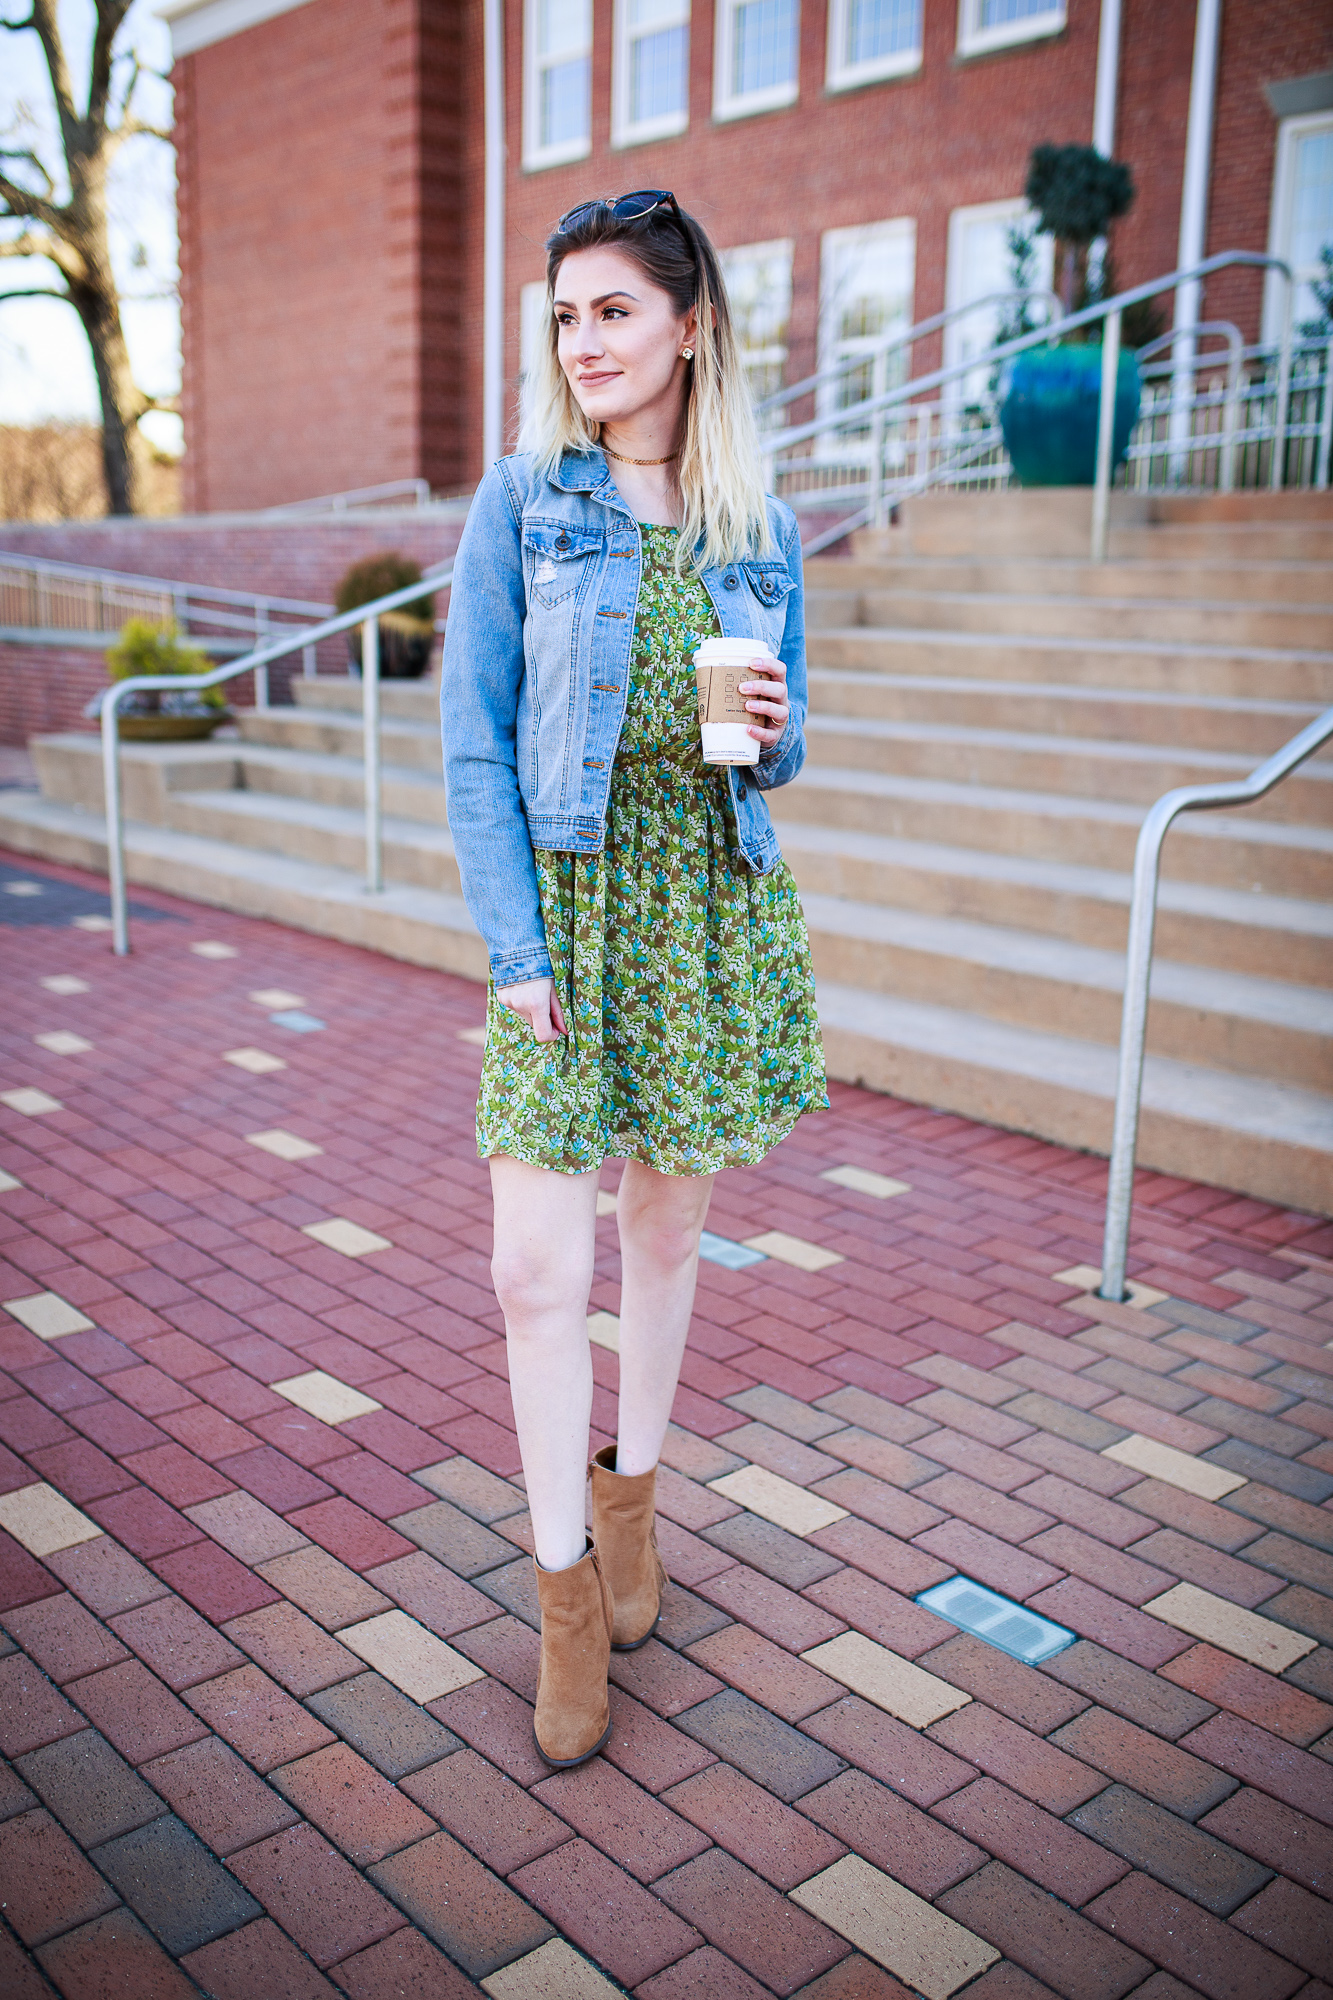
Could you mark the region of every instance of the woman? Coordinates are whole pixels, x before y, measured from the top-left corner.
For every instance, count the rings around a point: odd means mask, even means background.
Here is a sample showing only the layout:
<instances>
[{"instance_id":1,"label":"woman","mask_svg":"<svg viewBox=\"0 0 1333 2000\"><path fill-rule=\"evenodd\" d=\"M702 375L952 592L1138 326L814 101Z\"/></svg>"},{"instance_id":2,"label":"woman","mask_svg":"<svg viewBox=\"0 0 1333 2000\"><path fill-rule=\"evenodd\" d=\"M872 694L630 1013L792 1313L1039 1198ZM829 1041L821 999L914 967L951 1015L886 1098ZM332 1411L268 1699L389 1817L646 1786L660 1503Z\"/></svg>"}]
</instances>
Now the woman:
<instances>
[{"instance_id":1,"label":"woman","mask_svg":"<svg viewBox=\"0 0 1333 2000\"><path fill-rule=\"evenodd\" d=\"M644 1644L657 1622L664 1575L654 1539L654 1480L689 1327L701 1232L716 1169L758 1162L804 1112L827 1104L806 929L762 796L801 768L806 690L799 536L790 510L764 494L753 422L717 257L702 228L666 193L651 191L573 209L548 240L549 320L522 451L493 465L479 486L457 554L441 684L449 818L465 895L489 951L491 981L477 1148L490 1161L495 1213L493 1280L505 1318L513 1404L532 1522L543 1637L534 1734L543 1757L556 1768L582 1763L608 1739L608 1651ZM618 1439L586 1466L593 1381L587 1331L599 1170L608 1156L627 1159L616 1203L622 1259ZM703 765L692 654L706 635L768 642L743 688L760 752L754 767ZM585 1534L585 1481L591 1471L593 1538Z\"/></svg>"}]
</instances>

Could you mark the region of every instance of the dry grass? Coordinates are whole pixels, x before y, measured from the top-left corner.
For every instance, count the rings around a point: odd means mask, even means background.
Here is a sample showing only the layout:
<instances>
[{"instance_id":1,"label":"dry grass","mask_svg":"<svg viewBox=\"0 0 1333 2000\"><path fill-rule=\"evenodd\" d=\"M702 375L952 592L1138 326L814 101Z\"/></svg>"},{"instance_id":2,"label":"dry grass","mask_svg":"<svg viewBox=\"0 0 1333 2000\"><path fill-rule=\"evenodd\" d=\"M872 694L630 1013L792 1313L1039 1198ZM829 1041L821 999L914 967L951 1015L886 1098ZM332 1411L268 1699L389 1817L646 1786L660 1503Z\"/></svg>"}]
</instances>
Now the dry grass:
<instances>
[{"instance_id":1,"label":"dry grass","mask_svg":"<svg viewBox=\"0 0 1333 2000\"><path fill-rule=\"evenodd\" d=\"M54 521L96 519L106 515L106 502L101 463L101 434L98 426L53 420L30 426L0 426L0 521ZM157 518L180 512L180 462L152 452L147 464L143 514Z\"/></svg>"}]
</instances>

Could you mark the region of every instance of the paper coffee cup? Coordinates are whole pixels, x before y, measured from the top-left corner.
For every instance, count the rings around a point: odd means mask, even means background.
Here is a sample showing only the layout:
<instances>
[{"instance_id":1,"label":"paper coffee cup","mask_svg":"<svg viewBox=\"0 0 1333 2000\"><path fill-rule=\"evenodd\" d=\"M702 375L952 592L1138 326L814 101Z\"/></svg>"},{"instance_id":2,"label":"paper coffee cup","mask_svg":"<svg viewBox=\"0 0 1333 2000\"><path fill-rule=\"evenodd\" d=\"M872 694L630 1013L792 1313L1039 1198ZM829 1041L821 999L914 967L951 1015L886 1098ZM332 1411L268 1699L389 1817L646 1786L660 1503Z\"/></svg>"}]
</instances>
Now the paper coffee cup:
<instances>
[{"instance_id":1,"label":"paper coffee cup","mask_svg":"<svg viewBox=\"0 0 1333 2000\"><path fill-rule=\"evenodd\" d=\"M747 697L739 691L742 685L753 678L763 678L752 669L756 660L777 658L762 639L712 638L702 641L694 656L704 762L719 765L752 765L758 762L761 745L748 731L759 719L746 708Z\"/></svg>"}]
</instances>

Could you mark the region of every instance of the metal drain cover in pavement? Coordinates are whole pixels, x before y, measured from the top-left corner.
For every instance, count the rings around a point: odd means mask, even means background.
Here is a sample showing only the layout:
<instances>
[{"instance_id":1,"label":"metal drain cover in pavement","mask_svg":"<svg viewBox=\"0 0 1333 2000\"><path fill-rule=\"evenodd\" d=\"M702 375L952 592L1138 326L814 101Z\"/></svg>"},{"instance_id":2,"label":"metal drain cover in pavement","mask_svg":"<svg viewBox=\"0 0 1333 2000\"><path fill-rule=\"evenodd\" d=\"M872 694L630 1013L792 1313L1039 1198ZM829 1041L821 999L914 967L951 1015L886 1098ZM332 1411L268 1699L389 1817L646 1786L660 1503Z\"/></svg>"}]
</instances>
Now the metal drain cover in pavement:
<instances>
[{"instance_id":1,"label":"metal drain cover in pavement","mask_svg":"<svg viewBox=\"0 0 1333 2000\"><path fill-rule=\"evenodd\" d=\"M1053 1656L1074 1641L1075 1633L960 1575L920 1593L915 1601L953 1624L1032 1666Z\"/></svg>"}]
</instances>

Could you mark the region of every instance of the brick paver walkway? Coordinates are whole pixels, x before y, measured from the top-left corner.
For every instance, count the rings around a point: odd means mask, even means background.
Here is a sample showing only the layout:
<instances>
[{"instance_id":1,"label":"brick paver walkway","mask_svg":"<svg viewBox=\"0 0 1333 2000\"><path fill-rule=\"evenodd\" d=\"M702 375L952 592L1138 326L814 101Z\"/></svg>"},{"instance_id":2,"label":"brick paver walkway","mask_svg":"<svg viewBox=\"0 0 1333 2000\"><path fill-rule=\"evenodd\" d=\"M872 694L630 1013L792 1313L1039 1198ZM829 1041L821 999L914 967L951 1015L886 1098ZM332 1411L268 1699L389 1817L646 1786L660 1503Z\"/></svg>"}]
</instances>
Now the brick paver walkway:
<instances>
[{"instance_id":1,"label":"brick paver walkway","mask_svg":"<svg viewBox=\"0 0 1333 2000\"><path fill-rule=\"evenodd\" d=\"M1083 1294L1076 1267L1097 1261L1104 1168L1095 1160L845 1087L760 1169L721 1178L709 1228L733 1246L760 1235L770 1255L738 1269L707 1261L660 1492L662 1547L673 1581L659 1638L613 1664L613 1740L588 1768L552 1776L533 1753L534 1601L499 1318L488 1283L488 1188L471 1136L479 989L326 942L143 893L129 962L78 920L105 907L87 877L13 860L0 871L6 1026L0 1114L0 1516L1 1992L300 2000L317 1995L579 2000L628 1989L645 2000L884 2000L884 1996L1180 2000L1327 2000L1333 1770L1333 1229L1213 1190L1145 1175L1138 1201L1133 1309ZM914 1599L957 1573L1037 1609L1077 1637L1035 1669L945 1621ZM597 1442L613 1433L618 1251L606 1216L594 1295Z\"/></svg>"}]
</instances>

